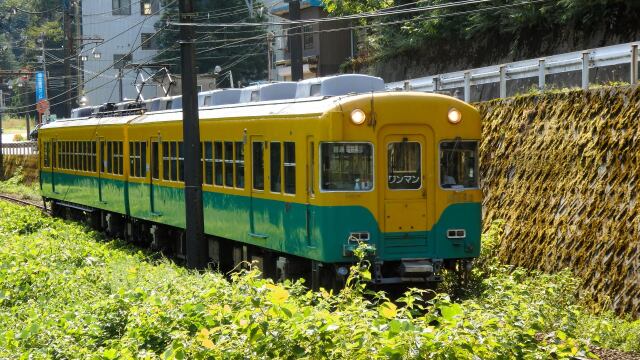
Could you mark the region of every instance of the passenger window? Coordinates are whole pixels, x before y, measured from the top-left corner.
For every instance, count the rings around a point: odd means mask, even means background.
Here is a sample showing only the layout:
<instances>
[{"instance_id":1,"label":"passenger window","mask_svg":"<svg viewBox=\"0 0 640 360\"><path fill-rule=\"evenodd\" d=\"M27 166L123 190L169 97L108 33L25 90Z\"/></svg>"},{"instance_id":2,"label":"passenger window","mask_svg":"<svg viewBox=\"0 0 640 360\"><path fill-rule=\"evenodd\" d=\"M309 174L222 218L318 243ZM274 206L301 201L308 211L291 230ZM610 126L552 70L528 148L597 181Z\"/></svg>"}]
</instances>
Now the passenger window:
<instances>
[{"instance_id":1,"label":"passenger window","mask_svg":"<svg viewBox=\"0 0 640 360\"><path fill-rule=\"evenodd\" d=\"M270 188L271 192L281 193L281 187L281 144L278 142L270 142Z\"/></svg>"},{"instance_id":2,"label":"passenger window","mask_svg":"<svg viewBox=\"0 0 640 360\"><path fill-rule=\"evenodd\" d=\"M253 184L253 188L256 190L264 190L264 142L252 142L252 160L253 166L252 170Z\"/></svg>"},{"instance_id":3,"label":"passenger window","mask_svg":"<svg viewBox=\"0 0 640 360\"><path fill-rule=\"evenodd\" d=\"M162 142L162 148L163 154L162 152L163 164L163 180L168 181L172 180L171 179L169 175L170 175L171 165L169 149L169 142Z\"/></svg>"},{"instance_id":4,"label":"passenger window","mask_svg":"<svg viewBox=\"0 0 640 360\"><path fill-rule=\"evenodd\" d=\"M97 145L95 141L92 141L91 144L91 155L92 153L91 160L91 170L92 172L96 172L97 151Z\"/></svg>"},{"instance_id":5,"label":"passenger window","mask_svg":"<svg viewBox=\"0 0 640 360\"><path fill-rule=\"evenodd\" d=\"M223 150L222 142L216 141L214 144L214 156L215 178L215 185L222 186L223 184L223 159L222 148Z\"/></svg>"},{"instance_id":6,"label":"passenger window","mask_svg":"<svg viewBox=\"0 0 640 360\"><path fill-rule=\"evenodd\" d=\"M373 146L368 143L354 143L346 142L344 143L321 143L320 147L321 155L321 189L327 191L370 191L373 187Z\"/></svg>"},{"instance_id":7,"label":"passenger window","mask_svg":"<svg viewBox=\"0 0 640 360\"><path fill-rule=\"evenodd\" d=\"M243 189L245 185L244 176L244 146L243 142L236 142L235 145L235 187Z\"/></svg>"},{"instance_id":8,"label":"passenger window","mask_svg":"<svg viewBox=\"0 0 640 360\"><path fill-rule=\"evenodd\" d=\"M112 155L113 151L113 142L109 141L108 143L107 141L107 173L110 173L110 175L113 171L113 159Z\"/></svg>"},{"instance_id":9,"label":"passenger window","mask_svg":"<svg viewBox=\"0 0 640 360\"><path fill-rule=\"evenodd\" d=\"M224 142L224 154L225 164L224 168L225 180L224 186L233 187L233 180L234 176L233 171L234 164L233 157L233 142Z\"/></svg>"},{"instance_id":10,"label":"passenger window","mask_svg":"<svg viewBox=\"0 0 640 360\"><path fill-rule=\"evenodd\" d=\"M417 142L401 141L403 142L394 142L388 144L388 176L387 180L388 188L394 190L413 190L420 189L422 185L421 162L421 145Z\"/></svg>"},{"instance_id":11,"label":"passenger window","mask_svg":"<svg viewBox=\"0 0 640 360\"><path fill-rule=\"evenodd\" d=\"M43 167L49 167L49 152L50 144L49 142L45 142L43 148L44 148L43 155Z\"/></svg>"},{"instance_id":12,"label":"passenger window","mask_svg":"<svg viewBox=\"0 0 640 360\"><path fill-rule=\"evenodd\" d=\"M170 159L171 165L170 180L173 181L177 181L178 177L177 162L177 142L173 141L171 142L170 143Z\"/></svg>"},{"instance_id":13,"label":"passenger window","mask_svg":"<svg viewBox=\"0 0 640 360\"><path fill-rule=\"evenodd\" d=\"M295 144L294 142L284 142L284 186L285 184L284 192L287 194L296 194L296 176Z\"/></svg>"},{"instance_id":14,"label":"passenger window","mask_svg":"<svg viewBox=\"0 0 640 360\"><path fill-rule=\"evenodd\" d=\"M205 160L204 169L205 177L204 175L205 184L213 185L213 147L212 142L204 142L204 158Z\"/></svg>"},{"instance_id":15,"label":"passenger window","mask_svg":"<svg viewBox=\"0 0 640 360\"><path fill-rule=\"evenodd\" d=\"M135 165L136 151L135 147L133 142L129 142L130 167L129 172L129 176L132 177L136 177Z\"/></svg>"},{"instance_id":16,"label":"passenger window","mask_svg":"<svg viewBox=\"0 0 640 360\"><path fill-rule=\"evenodd\" d=\"M147 151L146 146L147 142L139 142L140 166L139 176L145 178L146 178L147 172Z\"/></svg>"},{"instance_id":17,"label":"passenger window","mask_svg":"<svg viewBox=\"0 0 640 360\"><path fill-rule=\"evenodd\" d=\"M184 181L184 147L183 142L178 142L178 165L179 181L185 182Z\"/></svg>"}]
</instances>

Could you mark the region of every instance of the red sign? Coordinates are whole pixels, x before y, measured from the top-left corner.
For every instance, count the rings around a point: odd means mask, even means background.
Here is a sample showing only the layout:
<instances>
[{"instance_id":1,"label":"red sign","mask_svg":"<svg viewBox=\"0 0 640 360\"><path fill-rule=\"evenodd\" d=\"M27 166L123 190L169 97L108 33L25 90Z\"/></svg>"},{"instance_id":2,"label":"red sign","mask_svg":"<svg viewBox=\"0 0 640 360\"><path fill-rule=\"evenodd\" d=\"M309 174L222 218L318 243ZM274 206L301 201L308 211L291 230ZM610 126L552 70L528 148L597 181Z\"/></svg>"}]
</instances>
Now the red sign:
<instances>
[{"instance_id":1,"label":"red sign","mask_svg":"<svg viewBox=\"0 0 640 360\"><path fill-rule=\"evenodd\" d=\"M39 114L44 114L49 108L49 104L48 100L44 99L42 99L36 104L36 108Z\"/></svg>"}]
</instances>

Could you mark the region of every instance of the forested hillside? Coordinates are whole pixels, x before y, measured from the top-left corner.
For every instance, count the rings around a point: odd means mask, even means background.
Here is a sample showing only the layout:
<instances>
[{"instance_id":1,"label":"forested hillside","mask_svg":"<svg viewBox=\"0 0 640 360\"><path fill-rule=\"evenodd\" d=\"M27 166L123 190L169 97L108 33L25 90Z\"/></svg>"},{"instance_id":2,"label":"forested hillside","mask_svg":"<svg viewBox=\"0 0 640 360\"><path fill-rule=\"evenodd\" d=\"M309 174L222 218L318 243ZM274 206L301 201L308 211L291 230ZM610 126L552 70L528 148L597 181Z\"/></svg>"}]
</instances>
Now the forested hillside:
<instances>
[{"instance_id":1,"label":"forested hillside","mask_svg":"<svg viewBox=\"0 0 640 360\"><path fill-rule=\"evenodd\" d=\"M478 1L441 0L323 0L331 14L335 16L382 9L400 14L358 20L358 25L367 27L358 30L360 40L360 57L345 65L345 71L353 69L382 76L388 81L395 81L413 77L494 64L638 40L640 36L640 28L636 25L640 14L640 1L618 0L493 0ZM407 11L415 8L434 9L419 11Z\"/></svg>"}]
</instances>

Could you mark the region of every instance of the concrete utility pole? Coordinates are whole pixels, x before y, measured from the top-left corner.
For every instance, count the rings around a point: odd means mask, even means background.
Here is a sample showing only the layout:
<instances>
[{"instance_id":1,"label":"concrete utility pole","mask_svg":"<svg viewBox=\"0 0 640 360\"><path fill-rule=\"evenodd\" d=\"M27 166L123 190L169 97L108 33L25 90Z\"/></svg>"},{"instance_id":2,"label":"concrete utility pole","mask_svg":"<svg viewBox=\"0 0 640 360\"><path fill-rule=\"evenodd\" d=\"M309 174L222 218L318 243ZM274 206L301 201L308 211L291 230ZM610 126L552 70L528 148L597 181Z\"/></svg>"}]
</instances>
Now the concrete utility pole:
<instances>
[{"instance_id":1,"label":"concrete utility pole","mask_svg":"<svg viewBox=\"0 0 640 360\"><path fill-rule=\"evenodd\" d=\"M202 170L200 166L201 153L198 106L197 101L197 89L194 47L194 31L192 26L181 26L180 32L181 36L181 43L182 92L183 100L183 124L185 184L184 190L185 194L186 224L186 263L189 268L204 268L208 261L208 244L205 240L204 235L203 203L202 198ZM192 0L179 0L179 6L180 22L192 22L194 11Z\"/></svg>"},{"instance_id":2,"label":"concrete utility pole","mask_svg":"<svg viewBox=\"0 0 640 360\"><path fill-rule=\"evenodd\" d=\"M47 91L48 83L48 77L46 65L45 47L45 43L44 32L42 32L40 38L41 42L42 56L43 73L44 81L44 100L45 98L48 102L48 89ZM44 115L46 115L47 120L51 110L47 110ZM42 118L41 116L39 123L42 123Z\"/></svg>"},{"instance_id":3,"label":"concrete utility pole","mask_svg":"<svg viewBox=\"0 0 640 360\"><path fill-rule=\"evenodd\" d=\"M291 24L288 32L289 36L289 44L291 68L292 81L298 81L304 79L303 68L303 57L301 31L301 24ZM292 21L296 21L300 20L300 0L289 0L289 19Z\"/></svg>"},{"instance_id":4,"label":"concrete utility pole","mask_svg":"<svg viewBox=\"0 0 640 360\"><path fill-rule=\"evenodd\" d=\"M67 0L63 1L64 7L64 19L63 24L65 40L64 47L64 66L65 72L64 85L65 89L64 114L65 117L70 116L72 105L73 96L72 95L72 84L71 79L72 75L71 66L71 58L74 54L74 36L72 30L72 24L71 1Z\"/></svg>"}]
</instances>

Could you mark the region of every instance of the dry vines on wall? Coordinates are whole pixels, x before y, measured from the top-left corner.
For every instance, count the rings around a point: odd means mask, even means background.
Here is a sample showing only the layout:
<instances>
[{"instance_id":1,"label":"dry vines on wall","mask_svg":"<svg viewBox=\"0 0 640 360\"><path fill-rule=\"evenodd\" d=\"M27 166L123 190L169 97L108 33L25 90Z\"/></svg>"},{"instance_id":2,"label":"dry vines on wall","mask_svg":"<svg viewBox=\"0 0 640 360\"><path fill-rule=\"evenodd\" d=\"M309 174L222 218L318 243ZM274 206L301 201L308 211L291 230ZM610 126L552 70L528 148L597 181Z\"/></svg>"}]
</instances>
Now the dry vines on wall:
<instances>
[{"instance_id":1,"label":"dry vines on wall","mask_svg":"<svg viewBox=\"0 0 640 360\"><path fill-rule=\"evenodd\" d=\"M626 87L527 96L479 104L484 119L481 152L481 169L484 193L484 213L485 225L496 219L505 219L505 237L500 249L500 258L512 264L549 271L570 268L584 280L584 294L592 297L595 303L625 313L640 314L640 178L640 88Z\"/></svg>"}]
</instances>

